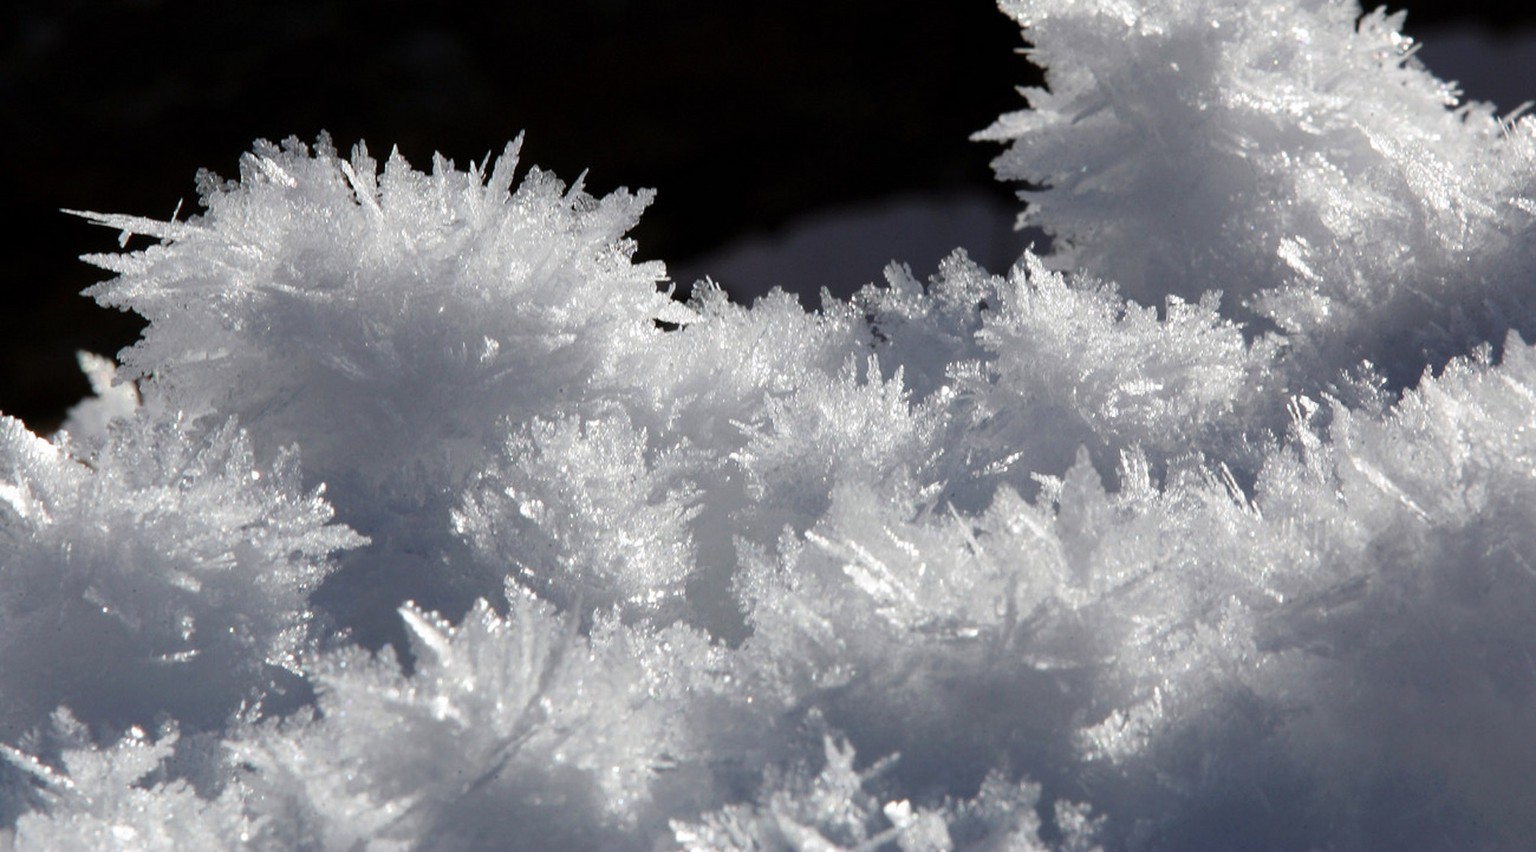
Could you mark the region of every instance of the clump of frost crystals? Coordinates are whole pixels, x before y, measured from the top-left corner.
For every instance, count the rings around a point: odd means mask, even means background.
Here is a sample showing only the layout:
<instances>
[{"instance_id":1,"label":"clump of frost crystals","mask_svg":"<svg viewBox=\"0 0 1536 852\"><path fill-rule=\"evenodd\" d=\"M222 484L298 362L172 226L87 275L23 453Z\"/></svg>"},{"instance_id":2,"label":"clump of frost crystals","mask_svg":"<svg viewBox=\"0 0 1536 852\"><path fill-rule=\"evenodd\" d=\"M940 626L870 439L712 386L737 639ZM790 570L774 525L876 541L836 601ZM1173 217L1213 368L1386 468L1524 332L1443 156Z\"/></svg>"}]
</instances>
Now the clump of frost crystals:
<instances>
[{"instance_id":1,"label":"clump of frost crystals","mask_svg":"<svg viewBox=\"0 0 1536 852\"><path fill-rule=\"evenodd\" d=\"M1335 369L1369 358L1400 384L1485 340L1501 343L1505 329L1536 330L1527 272L1532 268L1536 206L1532 181L1536 126L1528 119L1500 118L1489 104L1458 105L1456 88L1433 77L1414 57L1415 44L1400 32L1404 14L1361 14L1354 0L1155 0L1141 3L1006 0L1000 5L1025 28L1033 60L1047 67L1047 88L1025 90L1030 109L1005 116L978 137L1013 143L994 165L1001 178L1033 182L1024 218L1057 236L1060 263L1117 282L1129 296L1152 303L1171 293L1190 300L1218 290L1243 318L1262 318L1287 332L1300 370Z\"/></svg>"},{"instance_id":2,"label":"clump of frost crystals","mask_svg":"<svg viewBox=\"0 0 1536 852\"><path fill-rule=\"evenodd\" d=\"M589 195L536 170L514 181L515 145L492 166L414 168L316 144L257 145L233 183L204 178L204 213L182 222L89 215L160 243L94 261L120 274L90 292L151 322L123 364L82 356L97 392L50 441L0 420L0 846L53 848L869 850L873 849L1536 848L1536 350L1530 346L1536 124L1467 105L1414 60L1399 18L1328 0L1006 0L1048 71L1049 87L983 135L1010 143L999 173L1032 182L1026 218L1054 232L1055 248L990 272L958 250L926 281L893 262L884 283L810 314L780 291L747 308L706 280L674 302L657 263L636 263L626 238L649 194Z\"/></svg>"},{"instance_id":3,"label":"clump of frost crystals","mask_svg":"<svg viewBox=\"0 0 1536 852\"><path fill-rule=\"evenodd\" d=\"M373 644L394 634L394 608L407 596L456 612L500 589L502 570L474 575L447 521L465 484L493 459L506 424L579 413L589 403L587 388L630 384L629 365L659 333L655 320L682 322L692 315L658 289L661 263L631 264L632 243L622 238L651 196L620 191L599 200L534 168L514 189L520 139L493 161L461 171L439 156L429 174L415 170L396 152L381 168L362 145L343 158L323 136L317 145L262 143L242 160L239 181L200 177L205 213L186 221L158 222L131 217L85 214L103 224L160 238L160 244L141 252L89 258L120 276L89 291L103 305L134 310L150 320L143 339L122 353L126 378L139 380L147 409L189 418L237 415L261 449L301 443L311 480L326 483L341 520L372 538L374 545L352 554L341 571L349 587L329 587L321 597L333 614Z\"/></svg>"},{"instance_id":4,"label":"clump of frost crystals","mask_svg":"<svg viewBox=\"0 0 1536 852\"><path fill-rule=\"evenodd\" d=\"M202 728L217 727L245 701L258 701L269 689L293 679L311 615L307 596L334 567L330 555L366 541L349 529L330 523L332 510L318 493L303 491L296 452L282 452L270 466L257 466L246 434L230 421L195 437L168 423L136 416L115 422L98 451L76 458L69 443L51 443L32 435L14 419L0 420L0 666L0 731L7 742L46 721L57 706L67 705L79 720L107 731L130 723L151 724L164 714Z\"/></svg>"},{"instance_id":5,"label":"clump of frost crystals","mask_svg":"<svg viewBox=\"0 0 1536 852\"><path fill-rule=\"evenodd\" d=\"M621 410L580 424L572 417L557 423L535 420L509 438L504 453L507 463L488 470L470 491L463 508L453 513L455 528L473 542L479 555L493 564L512 565L523 580L563 603L581 597L591 605L617 600L653 605L682 591L681 581L691 572L694 554L687 525L698 513L697 492L684 476L693 465L685 445L655 454L648 453L646 435L635 429ZM657 456L648 465L646 455Z\"/></svg>"}]
</instances>

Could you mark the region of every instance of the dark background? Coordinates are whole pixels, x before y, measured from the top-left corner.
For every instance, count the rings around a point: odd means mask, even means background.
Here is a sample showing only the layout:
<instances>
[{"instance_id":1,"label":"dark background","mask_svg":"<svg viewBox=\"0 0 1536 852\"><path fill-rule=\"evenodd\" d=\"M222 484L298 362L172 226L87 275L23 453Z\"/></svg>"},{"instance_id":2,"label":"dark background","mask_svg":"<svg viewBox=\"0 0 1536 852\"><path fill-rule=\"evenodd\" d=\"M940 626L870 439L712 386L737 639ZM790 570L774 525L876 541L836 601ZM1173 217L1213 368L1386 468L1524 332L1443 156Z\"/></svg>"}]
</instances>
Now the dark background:
<instances>
[{"instance_id":1,"label":"dark background","mask_svg":"<svg viewBox=\"0 0 1536 852\"><path fill-rule=\"evenodd\" d=\"M523 158L569 180L589 168L588 189L599 196L619 186L659 188L659 197L636 231L641 258L683 262L749 233L770 233L800 214L889 197L973 187L1008 200L1012 190L992 182L987 164L998 148L967 142L967 136L1021 103L1012 87L1035 82L1034 71L1016 52L1019 30L987 0L722 2L718 0L560 0L480 4L379 2L62 2L0 4L0 286L0 409L45 432L88 390L73 357L78 348L110 354L137 338L136 319L99 308L77 293L106 275L74 259L83 253L115 250L116 234L57 212L71 208L168 218L180 199L195 212L194 173L203 166L229 177L254 138L313 137L328 129L341 151L364 138L378 157L395 145L419 168L438 150L464 167L527 130ZM1408 1L1410 35L1449 25L1484 25L1505 34L1530 29L1536 12L1515 13L1493 2Z\"/></svg>"}]
</instances>

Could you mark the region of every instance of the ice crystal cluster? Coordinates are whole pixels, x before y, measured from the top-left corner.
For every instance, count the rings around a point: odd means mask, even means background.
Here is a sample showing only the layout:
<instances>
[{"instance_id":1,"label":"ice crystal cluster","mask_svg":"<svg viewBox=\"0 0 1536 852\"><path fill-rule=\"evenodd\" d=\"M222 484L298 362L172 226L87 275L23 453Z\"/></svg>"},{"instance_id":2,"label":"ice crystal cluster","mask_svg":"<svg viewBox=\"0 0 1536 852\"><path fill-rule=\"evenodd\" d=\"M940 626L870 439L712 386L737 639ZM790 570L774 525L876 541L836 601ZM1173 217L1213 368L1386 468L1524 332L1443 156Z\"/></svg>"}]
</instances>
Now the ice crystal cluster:
<instances>
[{"instance_id":1,"label":"ice crystal cluster","mask_svg":"<svg viewBox=\"0 0 1536 852\"><path fill-rule=\"evenodd\" d=\"M1023 184L1024 220L1052 234L1051 249L988 272L959 250L925 281L897 263L851 301L808 312L783 292L742 307L707 280L682 293L624 237L650 198L623 190L599 199L538 169L518 174L517 147L463 172L440 158L427 173L320 142L258 143L235 180L201 179L202 213L169 221L85 214L154 246L88 259L117 275L88 294L149 320L143 339L113 361L82 359L98 390L51 439L0 422L0 840L19 849L903 849L1521 848L1536 844L1536 357L1536 122L1469 103L1418 63L1398 17L1333 0L1003 0L1048 78L979 138L1005 143L996 171Z\"/></svg>"}]
</instances>

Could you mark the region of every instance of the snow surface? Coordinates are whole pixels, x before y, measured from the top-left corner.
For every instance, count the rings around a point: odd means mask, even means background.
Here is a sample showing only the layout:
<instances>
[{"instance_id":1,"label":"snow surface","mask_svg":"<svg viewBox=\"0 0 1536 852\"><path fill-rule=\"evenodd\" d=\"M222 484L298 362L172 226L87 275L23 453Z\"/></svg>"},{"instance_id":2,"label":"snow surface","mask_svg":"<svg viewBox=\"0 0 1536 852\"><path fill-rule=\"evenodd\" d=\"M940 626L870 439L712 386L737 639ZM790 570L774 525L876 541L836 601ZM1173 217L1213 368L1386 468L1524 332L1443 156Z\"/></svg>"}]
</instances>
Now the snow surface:
<instances>
[{"instance_id":1,"label":"snow surface","mask_svg":"<svg viewBox=\"0 0 1536 852\"><path fill-rule=\"evenodd\" d=\"M838 243L898 233L912 263L813 312L780 290L743 307L708 280L679 300L661 263L636 263L627 237L651 196L622 190L600 199L518 162L518 144L465 170L297 141L256 144L235 180L201 179L202 214L170 223L91 212L94 222L159 240L146 250L89 258L117 275L88 294L150 320L144 338L112 362L81 358L97 392L51 440L0 421L0 840L15 848L650 849L1526 848L1536 841L1536 357L1531 276L1536 267L1536 121L1466 104L1417 61L1399 19L1334 0L1004 0L1048 71L1047 86L978 136L1006 145L995 169L1025 187L1025 221L1052 238L1014 255L982 202L894 209L864 230L821 224L792 239L785 275L831 288L848 283ZM761 246L718 260L723 281L760 262Z\"/></svg>"}]
</instances>

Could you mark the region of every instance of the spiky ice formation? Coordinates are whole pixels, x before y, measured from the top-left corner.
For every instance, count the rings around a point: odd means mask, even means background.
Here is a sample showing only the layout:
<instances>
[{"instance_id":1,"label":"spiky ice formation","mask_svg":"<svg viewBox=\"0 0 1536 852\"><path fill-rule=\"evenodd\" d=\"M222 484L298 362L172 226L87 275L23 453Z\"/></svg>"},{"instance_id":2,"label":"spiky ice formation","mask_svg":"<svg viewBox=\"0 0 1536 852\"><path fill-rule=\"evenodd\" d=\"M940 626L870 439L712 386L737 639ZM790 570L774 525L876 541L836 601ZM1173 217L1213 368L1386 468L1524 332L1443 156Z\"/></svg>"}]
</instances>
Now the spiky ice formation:
<instances>
[{"instance_id":1,"label":"spiky ice formation","mask_svg":"<svg viewBox=\"0 0 1536 852\"><path fill-rule=\"evenodd\" d=\"M281 452L271 465L257 465L246 434L230 422L194 437L171 422L136 416L116 421L95 452L76 457L70 444L54 444L32 435L16 420L0 420L0 667L4 672L0 719L6 742L45 721L58 705L67 705L81 722L114 730L128 724L153 724L164 714L203 729L218 728L245 701L256 702L298 670L298 652L311 646L309 594L334 567L333 554L365 544L366 539L332 521L332 510L318 491L304 491L296 451Z\"/></svg>"},{"instance_id":2,"label":"spiky ice formation","mask_svg":"<svg viewBox=\"0 0 1536 852\"><path fill-rule=\"evenodd\" d=\"M235 411L257 447L297 442L312 482L333 480L339 512L376 538L314 595L298 575L269 623L302 623L311 604L375 633L333 631L299 659L315 705L277 719L255 707L211 727L170 698L158 736L72 738L69 718L8 748L19 842L44 849L78 835L175 843L145 822L172 813L185 837L244 837L230 846L729 848L1283 848L1409 846L1428 836L1458 847L1524 847L1536 837L1524 796L1533 767L1536 523L1536 353L1509 329L1526 329L1532 125L1449 104L1449 90L1412 62L1397 19L1326 1L1005 2L1050 68L1050 89L988 133L1011 141L1004 176L1040 181L1030 214L1062 241L996 275L955 253L928 282L893 264L883 286L809 315L783 293L739 307L706 282L681 306L656 291L659 267L633 266L623 238L642 196L590 199L536 172L514 190L509 159L487 175L438 162L432 175L317 148L260 146L238 184L207 183L208 214L180 224L97 217L162 237L162 245L105 263L123 274L95 292L150 316L151 334L128 358L145 391L142 411L119 394L76 417L77 446L11 433L12 482L96 482L128 435L159 434L166 446L122 457L149 471L180 470ZM82 523L51 539L37 512L12 520L16 577L48 571L53 553L96 546ZM148 554L251 497L234 487L178 504L177 526L109 529ZM248 563L287 578L283 554L268 549ZM94 597L58 597L83 612Z\"/></svg>"},{"instance_id":3,"label":"spiky ice formation","mask_svg":"<svg viewBox=\"0 0 1536 852\"><path fill-rule=\"evenodd\" d=\"M1022 221L1039 224L1058 237L1059 263L1116 282L1132 297L1152 305L1170 293L1192 301L1209 291L1221 291L1233 316L1271 321L1290 337L1300 383L1368 358L1399 385L1511 329L1536 330L1527 280L1536 263L1532 250L1536 125L1525 119L1499 118L1491 104L1459 104L1455 88L1435 78L1414 57L1416 45L1400 32L1404 14L1361 13L1354 0L1156 0L1142 3L1005 0L1002 8L1024 27L1033 59L1047 69L1047 88L1025 91L1030 109L1005 116L978 137L1012 143L994 165L1001 178L1032 183Z\"/></svg>"}]
</instances>

